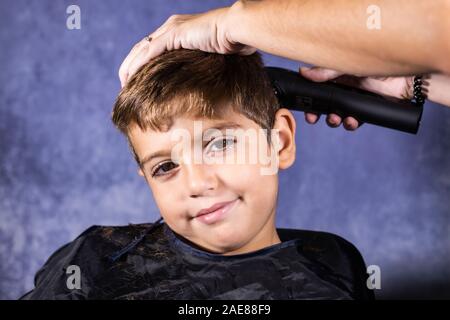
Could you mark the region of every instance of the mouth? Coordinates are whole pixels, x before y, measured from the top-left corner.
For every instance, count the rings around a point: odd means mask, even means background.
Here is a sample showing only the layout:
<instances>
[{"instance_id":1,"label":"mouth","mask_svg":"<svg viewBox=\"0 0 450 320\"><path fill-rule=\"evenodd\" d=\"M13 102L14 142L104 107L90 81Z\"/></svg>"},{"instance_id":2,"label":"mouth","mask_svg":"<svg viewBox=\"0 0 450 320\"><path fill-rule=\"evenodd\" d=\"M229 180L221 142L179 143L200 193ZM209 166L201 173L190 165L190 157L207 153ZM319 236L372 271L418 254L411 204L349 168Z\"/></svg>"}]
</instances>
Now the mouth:
<instances>
[{"instance_id":1,"label":"mouth","mask_svg":"<svg viewBox=\"0 0 450 320\"><path fill-rule=\"evenodd\" d=\"M224 202L217 203L210 207L200 210L193 219L208 225L218 222L224 219L227 214L234 206L239 200L239 198L232 201Z\"/></svg>"}]
</instances>

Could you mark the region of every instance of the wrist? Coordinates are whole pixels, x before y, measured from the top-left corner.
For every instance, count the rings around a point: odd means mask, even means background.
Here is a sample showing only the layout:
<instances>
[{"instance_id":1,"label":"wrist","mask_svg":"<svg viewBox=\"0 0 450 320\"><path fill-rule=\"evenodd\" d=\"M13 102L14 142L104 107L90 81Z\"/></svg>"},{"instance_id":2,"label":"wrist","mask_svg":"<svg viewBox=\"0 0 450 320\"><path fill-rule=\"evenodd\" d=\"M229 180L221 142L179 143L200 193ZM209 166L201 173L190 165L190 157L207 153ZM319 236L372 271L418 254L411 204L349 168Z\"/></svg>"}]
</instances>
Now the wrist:
<instances>
[{"instance_id":1,"label":"wrist","mask_svg":"<svg viewBox=\"0 0 450 320\"><path fill-rule=\"evenodd\" d=\"M436 103L450 107L450 90L447 89L450 87L450 75L432 73L434 74L429 74L424 82L426 85L425 91L429 100Z\"/></svg>"},{"instance_id":2,"label":"wrist","mask_svg":"<svg viewBox=\"0 0 450 320\"><path fill-rule=\"evenodd\" d=\"M423 83L423 77L421 76L415 76L414 79L414 99L416 103L417 104L422 107L425 101L425 96L423 93L423 87L422 89Z\"/></svg>"},{"instance_id":3,"label":"wrist","mask_svg":"<svg viewBox=\"0 0 450 320\"><path fill-rule=\"evenodd\" d=\"M407 82L406 89L406 99L413 100L420 105L423 105L427 97L428 87L429 82L427 81L430 75L423 75L421 76L411 76L406 78L406 84Z\"/></svg>"}]
</instances>

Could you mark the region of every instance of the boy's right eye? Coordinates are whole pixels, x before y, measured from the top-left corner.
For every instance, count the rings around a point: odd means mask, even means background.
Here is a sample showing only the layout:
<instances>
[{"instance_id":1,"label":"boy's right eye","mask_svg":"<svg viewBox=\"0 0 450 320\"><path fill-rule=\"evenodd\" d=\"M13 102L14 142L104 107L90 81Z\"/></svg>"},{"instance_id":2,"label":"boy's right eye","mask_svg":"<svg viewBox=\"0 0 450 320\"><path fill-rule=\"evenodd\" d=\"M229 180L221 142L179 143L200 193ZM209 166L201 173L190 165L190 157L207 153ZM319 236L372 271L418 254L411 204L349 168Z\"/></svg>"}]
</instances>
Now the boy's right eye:
<instances>
[{"instance_id":1,"label":"boy's right eye","mask_svg":"<svg viewBox=\"0 0 450 320\"><path fill-rule=\"evenodd\" d=\"M153 177L158 176L162 176L167 174L173 169L179 166L175 163L171 161L167 161L159 164L152 170L151 176Z\"/></svg>"}]
</instances>

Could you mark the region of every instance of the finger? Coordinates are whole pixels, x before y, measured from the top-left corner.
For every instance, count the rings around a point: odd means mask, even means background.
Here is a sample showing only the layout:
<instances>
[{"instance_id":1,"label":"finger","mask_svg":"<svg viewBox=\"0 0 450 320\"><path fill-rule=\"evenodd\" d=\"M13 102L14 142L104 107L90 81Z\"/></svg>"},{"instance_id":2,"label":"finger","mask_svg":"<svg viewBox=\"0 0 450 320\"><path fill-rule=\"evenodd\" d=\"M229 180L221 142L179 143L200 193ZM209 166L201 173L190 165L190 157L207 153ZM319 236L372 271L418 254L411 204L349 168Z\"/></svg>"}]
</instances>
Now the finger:
<instances>
[{"instance_id":1,"label":"finger","mask_svg":"<svg viewBox=\"0 0 450 320\"><path fill-rule=\"evenodd\" d=\"M169 23L167 20L166 22L153 32L150 34L149 35L150 38L154 39L159 37L165 33L169 27Z\"/></svg>"},{"instance_id":2,"label":"finger","mask_svg":"<svg viewBox=\"0 0 450 320\"><path fill-rule=\"evenodd\" d=\"M313 124L317 123L318 119L319 121L320 115L312 113L305 113L305 118L306 122L310 123L308 124Z\"/></svg>"},{"instance_id":3,"label":"finger","mask_svg":"<svg viewBox=\"0 0 450 320\"><path fill-rule=\"evenodd\" d=\"M141 50L130 62L128 66L128 68L126 76L125 83L129 81L132 77L139 69L141 66L145 64L144 59L149 49L148 46L145 50Z\"/></svg>"},{"instance_id":4,"label":"finger","mask_svg":"<svg viewBox=\"0 0 450 320\"><path fill-rule=\"evenodd\" d=\"M301 75L308 79L309 79L316 82L322 82L334 79L342 75L342 73L338 71L335 70L318 67L314 67L310 68L306 67L301 67L299 71L300 71Z\"/></svg>"},{"instance_id":5,"label":"finger","mask_svg":"<svg viewBox=\"0 0 450 320\"><path fill-rule=\"evenodd\" d=\"M345 129L349 131L353 131L357 129L359 127L359 123L355 118L351 117L346 117L344 120L343 125Z\"/></svg>"},{"instance_id":6,"label":"finger","mask_svg":"<svg viewBox=\"0 0 450 320\"><path fill-rule=\"evenodd\" d=\"M250 55L256 52L257 50L256 48L249 46L244 46L243 49L242 49L237 53L240 55Z\"/></svg>"},{"instance_id":7,"label":"finger","mask_svg":"<svg viewBox=\"0 0 450 320\"><path fill-rule=\"evenodd\" d=\"M163 53L167 48L165 40L165 35L157 38L152 39L150 45L145 47L145 50L141 50L130 63L128 68L128 72L127 81L145 64L155 57L156 57Z\"/></svg>"},{"instance_id":8,"label":"finger","mask_svg":"<svg viewBox=\"0 0 450 320\"><path fill-rule=\"evenodd\" d=\"M128 72L129 66L131 62L148 43L148 41L144 39L142 40L136 44L134 46L122 63L119 69L119 77L122 87L123 87L127 80L128 76Z\"/></svg>"},{"instance_id":9,"label":"finger","mask_svg":"<svg viewBox=\"0 0 450 320\"><path fill-rule=\"evenodd\" d=\"M327 115L327 117L326 121L328 125L329 126L333 128L339 127L342 121L341 117L336 114L332 113L331 113Z\"/></svg>"},{"instance_id":10,"label":"finger","mask_svg":"<svg viewBox=\"0 0 450 320\"><path fill-rule=\"evenodd\" d=\"M136 57L140 52L144 46L151 44L149 43L154 41L152 40L156 38L165 33L168 27L170 18L167 21L152 33L148 35L149 41L145 38L140 41L134 45L132 49L122 63L119 69L119 77L121 82L122 88L130 77L129 72L129 68L131 63Z\"/></svg>"}]
</instances>

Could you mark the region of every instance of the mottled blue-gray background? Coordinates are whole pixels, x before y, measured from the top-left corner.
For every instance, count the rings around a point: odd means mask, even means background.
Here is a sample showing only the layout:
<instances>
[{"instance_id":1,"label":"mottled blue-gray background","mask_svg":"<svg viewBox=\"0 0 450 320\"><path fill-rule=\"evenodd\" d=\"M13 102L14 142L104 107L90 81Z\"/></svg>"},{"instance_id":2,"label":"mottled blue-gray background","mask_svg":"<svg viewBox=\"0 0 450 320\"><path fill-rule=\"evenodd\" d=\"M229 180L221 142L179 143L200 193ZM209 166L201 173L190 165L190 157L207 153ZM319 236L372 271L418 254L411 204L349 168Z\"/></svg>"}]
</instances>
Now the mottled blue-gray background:
<instances>
[{"instance_id":1,"label":"mottled blue-gray background","mask_svg":"<svg viewBox=\"0 0 450 320\"><path fill-rule=\"evenodd\" d=\"M117 75L119 65L133 44L165 21L171 14L197 12L229 4L232 1L36 1L0 0L0 298L13 300L31 288L34 274L52 252L91 225L116 225L154 221L159 215L145 181L136 174L135 164L124 139L109 122L112 105L120 87ZM327 127L323 119L315 126L306 124L301 113L296 114L298 152L296 164L290 170L281 173L277 225L284 227L329 231L341 235L355 244L361 251L367 263L381 266L382 288L375 293L380 298L450 298L450 255L449 226L450 204L450 109L427 102L418 136L365 125L355 133ZM66 25L66 7L74 3L81 7L81 30L67 30ZM265 54L266 64L296 69L299 63Z\"/></svg>"}]
</instances>

